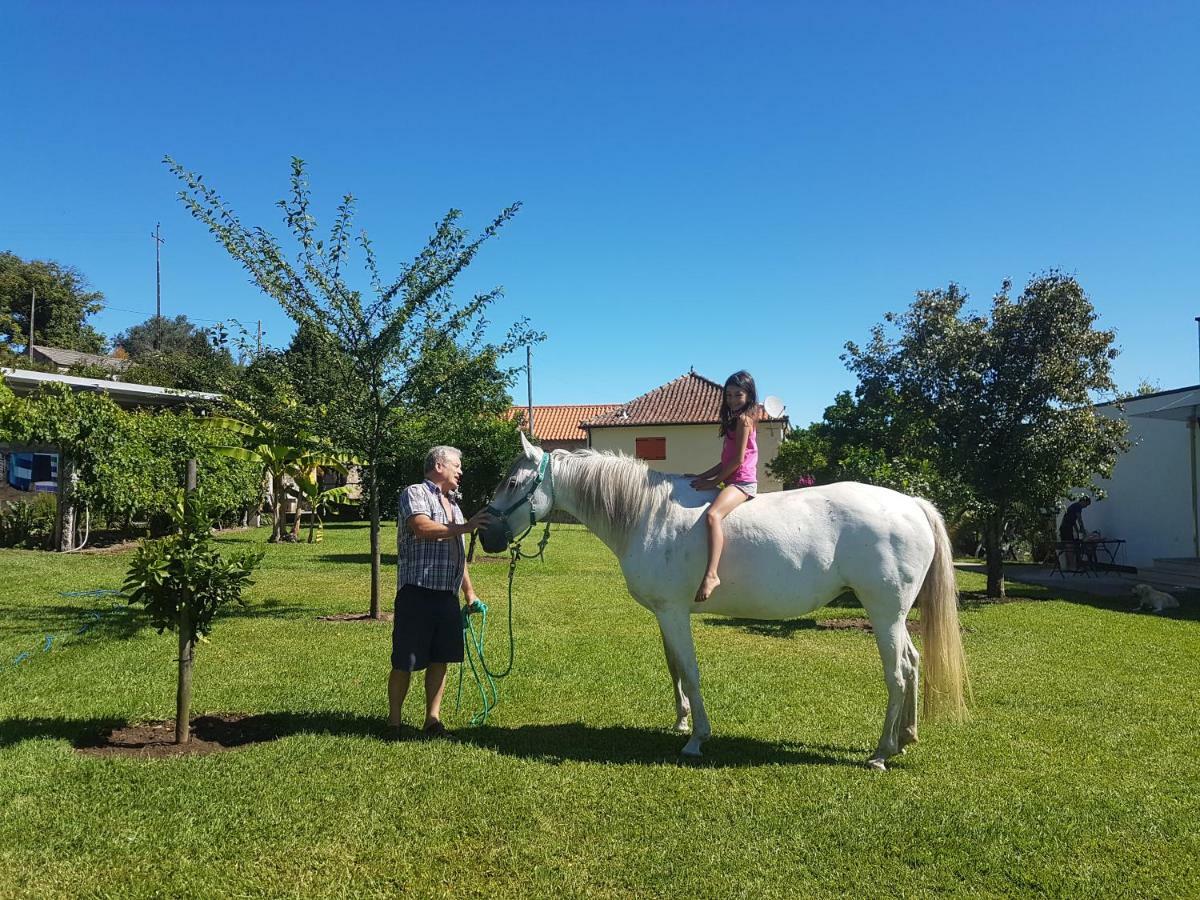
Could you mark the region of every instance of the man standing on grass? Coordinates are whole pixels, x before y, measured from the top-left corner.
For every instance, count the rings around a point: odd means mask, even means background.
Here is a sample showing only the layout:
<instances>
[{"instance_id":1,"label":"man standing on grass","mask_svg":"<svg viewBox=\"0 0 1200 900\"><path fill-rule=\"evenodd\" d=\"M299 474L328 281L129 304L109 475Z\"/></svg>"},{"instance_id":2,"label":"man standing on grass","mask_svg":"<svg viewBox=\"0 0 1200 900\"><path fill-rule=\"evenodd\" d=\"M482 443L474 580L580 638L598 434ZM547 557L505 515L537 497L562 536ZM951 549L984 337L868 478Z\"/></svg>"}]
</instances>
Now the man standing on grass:
<instances>
[{"instance_id":1,"label":"man standing on grass","mask_svg":"<svg viewBox=\"0 0 1200 900\"><path fill-rule=\"evenodd\" d=\"M424 482L407 487L400 495L398 522L398 588L395 603L389 695L391 736L401 737L402 707L414 672L425 669L426 713L422 732L431 738L445 735L446 729L439 717L448 664L462 662L464 651L462 620L457 598L460 588L467 604L478 600L467 571L462 536L486 525L490 518L483 510L465 522L455 499L462 473L461 450L447 446L436 446L426 454Z\"/></svg>"}]
</instances>

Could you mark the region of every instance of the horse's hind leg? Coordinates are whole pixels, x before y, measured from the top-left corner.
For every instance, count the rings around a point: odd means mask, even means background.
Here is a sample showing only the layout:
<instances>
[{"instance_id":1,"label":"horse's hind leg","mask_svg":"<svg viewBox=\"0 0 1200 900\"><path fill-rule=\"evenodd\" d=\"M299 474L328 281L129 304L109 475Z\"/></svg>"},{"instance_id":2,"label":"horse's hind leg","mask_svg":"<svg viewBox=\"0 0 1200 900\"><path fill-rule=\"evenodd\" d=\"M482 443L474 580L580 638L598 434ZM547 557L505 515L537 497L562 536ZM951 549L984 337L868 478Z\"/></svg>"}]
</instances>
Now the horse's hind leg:
<instances>
[{"instance_id":1,"label":"horse's hind leg","mask_svg":"<svg viewBox=\"0 0 1200 900\"><path fill-rule=\"evenodd\" d=\"M688 719L690 712L690 704L684 691L678 666L669 646L664 632L662 636L665 655L669 671L675 700L676 719L674 730L685 734L689 729Z\"/></svg>"},{"instance_id":2,"label":"horse's hind leg","mask_svg":"<svg viewBox=\"0 0 1200 900\"><path fill-rule=\"evenodd\" d=\"M901 717L899 737L899 745L902 753L907 745L918 743L917 712L918 706L919 654L909 637L904 650L904 671L906 675L904 686L904 704Z\"/></svg>"},{"instance_id":3,"label":"horse's hind leg","mask_svg":"<svg viewBox=\"0 0 1200 900\"><path fill-rule=\"evenodd\" d=\"M880 770L886 770L886 760L900 752L901 744L901 723L904 716L907 683L911 679L915 682L915 670L906 651L910 643L903 617L887 623L871 618L881 658L888 699L883 729L878 747L867 763L871 767Z\"/></svg>"},{"instance_id":4,"label":"horse's hind leg","mask_svg":"<svg viewBox=\"0 0 1200 900\"><path fill-rule=\"evenodd\" d=\"M700 757L702 743L710 737L711 729L700 692L698 667L688 611L667 610L657 614L667 656L679 678L684 695L690 707L693 725L691 737L681 752L684 756Z\"/></svg>"}]
</instances>

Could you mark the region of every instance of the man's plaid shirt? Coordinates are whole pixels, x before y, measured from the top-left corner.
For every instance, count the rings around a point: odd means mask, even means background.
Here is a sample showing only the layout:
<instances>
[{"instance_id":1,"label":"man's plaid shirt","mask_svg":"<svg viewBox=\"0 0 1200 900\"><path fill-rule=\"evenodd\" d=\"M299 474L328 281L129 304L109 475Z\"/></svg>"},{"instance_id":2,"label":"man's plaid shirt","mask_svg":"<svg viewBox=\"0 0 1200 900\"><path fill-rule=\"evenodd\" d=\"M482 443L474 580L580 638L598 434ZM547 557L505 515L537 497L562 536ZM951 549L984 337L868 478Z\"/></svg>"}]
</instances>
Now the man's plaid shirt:
<instances>
[{"instance_id":1,"label":"man's plaid shirt","mask_svg":"<svg viewBox=\"0 0 1200 900\"><path fill-rule=\"evenodd\" d=\"M450 591L457 595L462 583L465 561L465 554L461 537L438 539L417 539L407 527L408 519L415 515L425 515L438 524L461 524L465 521L461 510L453 500L449 500L452 516L448 518L442 503L440 489L427 479L422 483L409 486L400 494L398 521L398 585L411 584L429 589Z\"/></svg>"}]
</instances>

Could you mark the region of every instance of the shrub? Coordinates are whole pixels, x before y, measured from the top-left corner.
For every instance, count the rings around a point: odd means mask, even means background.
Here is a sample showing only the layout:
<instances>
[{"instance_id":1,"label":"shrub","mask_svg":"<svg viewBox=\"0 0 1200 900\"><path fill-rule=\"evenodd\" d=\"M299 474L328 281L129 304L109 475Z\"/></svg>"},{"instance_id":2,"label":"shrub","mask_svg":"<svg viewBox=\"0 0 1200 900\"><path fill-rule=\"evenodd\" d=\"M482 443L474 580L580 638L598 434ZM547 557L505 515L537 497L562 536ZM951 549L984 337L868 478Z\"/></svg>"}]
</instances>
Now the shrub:
<instances>
[{"instance_id":1,"label":"shrub","mask_svg":"<svg viewBox=\"0 0 1200 900\"><path fill-rule=\"evenodd\" d=\"M32 500L18 500L0 503L0 547L15 547L27 549L52 549L57 517L57 503L54 494L35 494Z\"/></svg>"}]
</instances>

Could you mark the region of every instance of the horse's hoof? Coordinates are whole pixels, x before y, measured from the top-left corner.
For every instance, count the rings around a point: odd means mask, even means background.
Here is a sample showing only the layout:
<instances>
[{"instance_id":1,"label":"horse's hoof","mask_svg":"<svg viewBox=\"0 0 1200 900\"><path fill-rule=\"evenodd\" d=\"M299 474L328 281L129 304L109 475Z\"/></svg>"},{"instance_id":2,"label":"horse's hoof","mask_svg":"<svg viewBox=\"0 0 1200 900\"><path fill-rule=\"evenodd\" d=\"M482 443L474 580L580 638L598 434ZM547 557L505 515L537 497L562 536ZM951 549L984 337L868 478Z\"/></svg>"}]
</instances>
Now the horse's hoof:
<instances>
[{"instance_id":1,"label":"horse's hoof","mask_svg":"<svg viewBox=\"0 0 1200 900\"><path fill-rule=\"evenodd\" d=\"M886 762L880 758L873 758L868 760L866 764L868 768L874 771L885 772L887 771Z\"/></svg>"},{"instance_id":2,"label":"horse's hoof","mask_svg":"<svg viewBox=\"0 0 1200 900\"><path fill-rule=\"evenodd\" d=\"M687 719L683 718L676 722L673 730L678 733L686 733L690 731L690 727Z\"/></svg>"},{"instance_id":3,"label":"horse's hoof","mask_svg":"<svg viewBox=\"0 0 1200 900\"><path fill-rule=\"evenodd\" d=\"M682 756L690 758L700 758L702 755L701 749L702 741L696 740L695 735L692 740L686 744L681 751Z\"/></svg>"},{"instance_id":4,"label":"horse's hoof","mask_svg":"<svg viewBox=\"0 0 1200 900\"><path fill-rule=\"evenodd\" d=\"M687 761L692 761L702 759L702 754L700 750L689 750L686 746L680 753L681 759Z\"/></svg>"}]
</instances>

